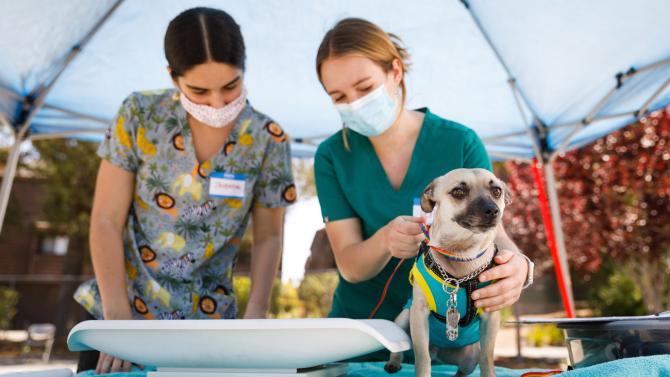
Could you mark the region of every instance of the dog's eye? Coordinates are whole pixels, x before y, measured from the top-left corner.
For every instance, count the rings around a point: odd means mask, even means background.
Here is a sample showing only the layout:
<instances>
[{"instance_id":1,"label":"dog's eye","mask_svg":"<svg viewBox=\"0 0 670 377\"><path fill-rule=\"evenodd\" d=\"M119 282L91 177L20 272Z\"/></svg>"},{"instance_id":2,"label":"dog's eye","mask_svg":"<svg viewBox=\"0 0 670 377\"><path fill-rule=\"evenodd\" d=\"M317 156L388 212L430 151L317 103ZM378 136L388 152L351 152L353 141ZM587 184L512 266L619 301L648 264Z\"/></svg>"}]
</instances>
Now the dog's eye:
<instances>
[{"instance_id":1,"label":"dog's eye","mask_svg":"<svg viewBox=\"0 0 670 377\"><path fill-rule=\"evenodd\" d=\"M492 194L496 199L501 197L502 193L502 189L501 189L498 187L493 187L491 190Z\"/></svg>"},{"instance_id":2,"label":"dog's eye","mask_svg":"<svg viewBox=\"0 0 670 377\"><path fill-rule=\"evenodd\" d=\"M458 199L462 199L466 197L467 193L463 188L456 188L451 191L451 195L455 198Z\"/></svg>"}]
</instances>

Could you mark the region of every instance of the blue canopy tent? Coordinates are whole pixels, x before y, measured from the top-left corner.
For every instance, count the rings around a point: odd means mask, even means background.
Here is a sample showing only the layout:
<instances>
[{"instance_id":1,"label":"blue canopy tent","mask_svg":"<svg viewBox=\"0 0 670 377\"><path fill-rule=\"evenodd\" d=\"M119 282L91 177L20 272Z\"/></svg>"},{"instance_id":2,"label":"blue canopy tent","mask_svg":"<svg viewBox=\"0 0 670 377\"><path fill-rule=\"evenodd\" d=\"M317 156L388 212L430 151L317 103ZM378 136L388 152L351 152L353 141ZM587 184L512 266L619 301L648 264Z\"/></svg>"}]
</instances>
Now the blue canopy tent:
<instances>
[{"instance_id":1,"label":"blue canopy tent","mask_svg":"<svg viewBox=\"0 0 670 377\"><path fill-rule=\"evenodd\" d=\"M492 158L534 160L544 168L558 254L557 267L565 293L563 297L569 316L573 304L551 161L563 151L583 145L670 103L670 3L666 0L541 0L424 0L415 2L396 0L257 1L176 1L71 0L59 2L30 0L0 3L0 122L14 135L0 191L0 232L19 155L19 146L22 141L61 137L99 139L111 122L121 101L132 91L171 87L162 50L162 40L168 21L181 11L193 6L211 6L227 10L241 25L248 51L246 84L253 104L277 120L293 138L294 156L311 155L319 142L340 127L339 118L317 80L313 62L321 36L339 19L352 16L365 18L402 37L412 54L413 68L408 77L409 107L429 106L433 112L474 128L484 141Z\"/></svg>"}]
</instances>

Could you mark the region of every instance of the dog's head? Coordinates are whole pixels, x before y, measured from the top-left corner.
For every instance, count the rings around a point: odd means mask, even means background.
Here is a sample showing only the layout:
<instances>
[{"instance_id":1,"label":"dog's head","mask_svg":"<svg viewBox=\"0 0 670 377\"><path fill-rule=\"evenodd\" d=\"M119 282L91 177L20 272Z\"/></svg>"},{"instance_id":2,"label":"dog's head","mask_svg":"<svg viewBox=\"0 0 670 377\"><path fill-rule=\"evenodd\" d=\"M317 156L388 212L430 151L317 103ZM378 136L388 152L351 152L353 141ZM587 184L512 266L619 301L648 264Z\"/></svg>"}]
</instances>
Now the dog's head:
<instances>
[{"instance_id":1,"label":"dog's head","mask_svg":"<svg viewBox=\"0 0 670 377\"><path fill-rule=\"evenodd\" d=\"M492 173L484 169L457 169L435 179L424 191L421 200L421 207L424 212L434 212L433 224L443 228L459 227L466 232L477 234L488 233L495 229L500 223L505 206L511 202L511 195L505 184ZM461 230L460 234L465 235Z\"/></svg>"}]
</instances>

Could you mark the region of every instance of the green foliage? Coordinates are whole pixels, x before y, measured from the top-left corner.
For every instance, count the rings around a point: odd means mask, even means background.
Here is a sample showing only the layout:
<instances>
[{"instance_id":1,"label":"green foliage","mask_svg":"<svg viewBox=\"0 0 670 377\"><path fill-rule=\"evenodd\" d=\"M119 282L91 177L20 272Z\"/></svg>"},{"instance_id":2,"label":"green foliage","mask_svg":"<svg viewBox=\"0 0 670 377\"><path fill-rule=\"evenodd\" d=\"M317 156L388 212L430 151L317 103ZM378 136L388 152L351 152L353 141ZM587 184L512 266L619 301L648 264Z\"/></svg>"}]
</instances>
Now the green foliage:
<instances>
[{"instance_id":1,"label":"green foliage","mask_svg":"<svg viewBox=\"0 0 670 377\"><path fill-rule=\"evenodd\" d=\"M297 288L291 283L282 283L279 279L275 280L271 294L269 313L269 318L303 318L307 317L316 318L327 316L331 306L333 293L338 281L337 273L333 272L307 275ZM250 278L245 276L235 276L234 281L234 288L237 299L239 317L242 317L247 307L251 286Z\"/></svg>"},{"instance_id":2,"label":"green foliage","mask_svg":"<svg viewBox=\"0 0 670 377\"><path fill-rule=\"evenodd\" d=\"M563 330L560 330L555 324L541 324L539 325L533 325L529 333L526 338L527 342L532 346L536 347L549 346L563 346L565 340Z\"/></svg>"},{"instance_id":3,"label":"green foliage","mask_svg":"<svg viewBox=\"0 0 670 377\"><path fill-rule=\"evenodd\" d=\"M243 276L235 276L233 280L233 288L236 295L237 304L239 316L241 318L245 312L246 308L249 298L251 286L251 282L249 277Z\"/></svg>"},{"instance_id":4,"label":"green foliage","mask_svg":"<svg viewBox=\"0 0 670 377\"><path fill-rule=\"evenodd\" d=\"M512 319L513 315L513 311L512 307L506 307L500 310L501 314L501 323L505 324L508 321Z\"/></svg>"},{"instance_id":5,"label":"green foliage","mask_svg":"<svg viewBox=\"0 0 670 377\"><path fill-rule=\"evenodd\" d=\"M16 313L16 306L18 302L19 295L17 291L4 287L0 287L0 329L7 329L11 326L11 321Z\"/></svg>"},{"instance_id":6,"label":"green foliage","mask_svg":"<svg viewBox=\"0 0 670 377\"><path fill-rule=\"evenodd\" d=\"M339 280L337 273L333 271L315 274L309 274L305 276L298 289L298 293L305 306L307 317L325 317L330 311L332 303L332 297Z\"/></svg>"},{"instance_id":7,"label":"green foliage","mask_svg":"<svg viewBox=\"0 0 670 377\"><path fill-rule=\"evenodd\" d=\"M60 140L35 141L34 146L40 156L40 161L27 168L47 181L45 198L43 206L48 221L61 227L59 230L72 237L84 240L79 244L86 244L95 184L95 179L100 160L96 154L97 144L93 143L66 139Z\"/></svg>"},{"instance_id":8,"label":"green foliage","mask_svg":"<svg viewBox=\"0 0 670 377\"><path fill-rule=\"evenodd\" d=\"M632 316L649 314L644 304L640 288L624 270L616 265L612 258L604 258L602 267L598 273L593 277L588 294L590 305L594 310L596 316Z\"/></svg>"},{"instance_id":9,"label":"green foliage","mask_svg":"<svg viewBox=\"0 0 670 377\"><path fill-rule=\"evenodd\" d=\"M304 316L304 303L299 299L297 289L290 283L283 283L277 279L274 284L270 301L270 318L299 318Z\"/></svg>"},{"instance_id":10,"label":"green foliage","mask_svg":"<svg viewBox=\"0 0 670 377\"><path fill-rule=\"evenodd\" d=\"M10 199L8 204L4 221L3 227L15 227L16 231L20 232L25 230L25 226L22 215L22 208L19 201ZM9 232L3 232L1 236L6 234Z\"/></svg>"},{"instance_id":11,"label":"green foliage","mask_svg":"<svg viewBox=\"0 0 670 377\"><path fill-rule=\"evenodd\" d=\"M670 183L668 172L670 168L670 107L653 113L639 121L579 149L567 152L555 160L553 167L556 179L565 243L571 268L586 279L598 272L606 257L612 257L640 287L641 297L648 312L668 310L667 290L670 285L670 210ZM536 276L549 271L553 267L540 214L533 174L530 165L507 161L503 172L514 199L512 204L505 209L505 225L508 232L520 248L536 261ZM636 312L635 291L621 275L610 281L602 281L606 286L617 285L616 289L601 292L609 307L619 314ZM598 305L601 298L594 296L593 304Z\"/></svg>"}]
</instances>

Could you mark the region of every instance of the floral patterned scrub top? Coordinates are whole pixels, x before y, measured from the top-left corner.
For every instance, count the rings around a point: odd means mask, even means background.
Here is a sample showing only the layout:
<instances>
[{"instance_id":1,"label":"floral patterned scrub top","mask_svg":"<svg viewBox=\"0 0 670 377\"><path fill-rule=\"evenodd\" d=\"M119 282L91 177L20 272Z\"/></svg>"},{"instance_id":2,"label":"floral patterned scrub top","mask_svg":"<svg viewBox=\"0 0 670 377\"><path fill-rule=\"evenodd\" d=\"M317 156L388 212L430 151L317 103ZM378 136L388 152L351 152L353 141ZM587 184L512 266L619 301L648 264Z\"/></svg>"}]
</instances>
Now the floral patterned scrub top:
<instances>
[{"instance_id":1,"label":"floral patterned scrub top","mask_svg":"<svg viewBox=\"0 0 670 377\"><path fill-rule=\"evenodd\" d=\"M166 90L161 92L132 94L123 103L114 126L108 131L98 151L99 156L115 165L135 174L134 198L130 207L124 235L124 248L128 295L134 319L180 319L235 318L237 313L232 280L232 272L239 246L253 206L284 207L296 200L296 190L292 175L288 137L278 125L247 103L222 150L206 162L198 163L186 114L179 101L179 91ZM214 173L231 173L244 182L244 198L222 198L209 195L210 177ZM73 296L90 314L99 319L103 318L100 294L94 279L81 285Z\"/></svg>"}]
</instances>

